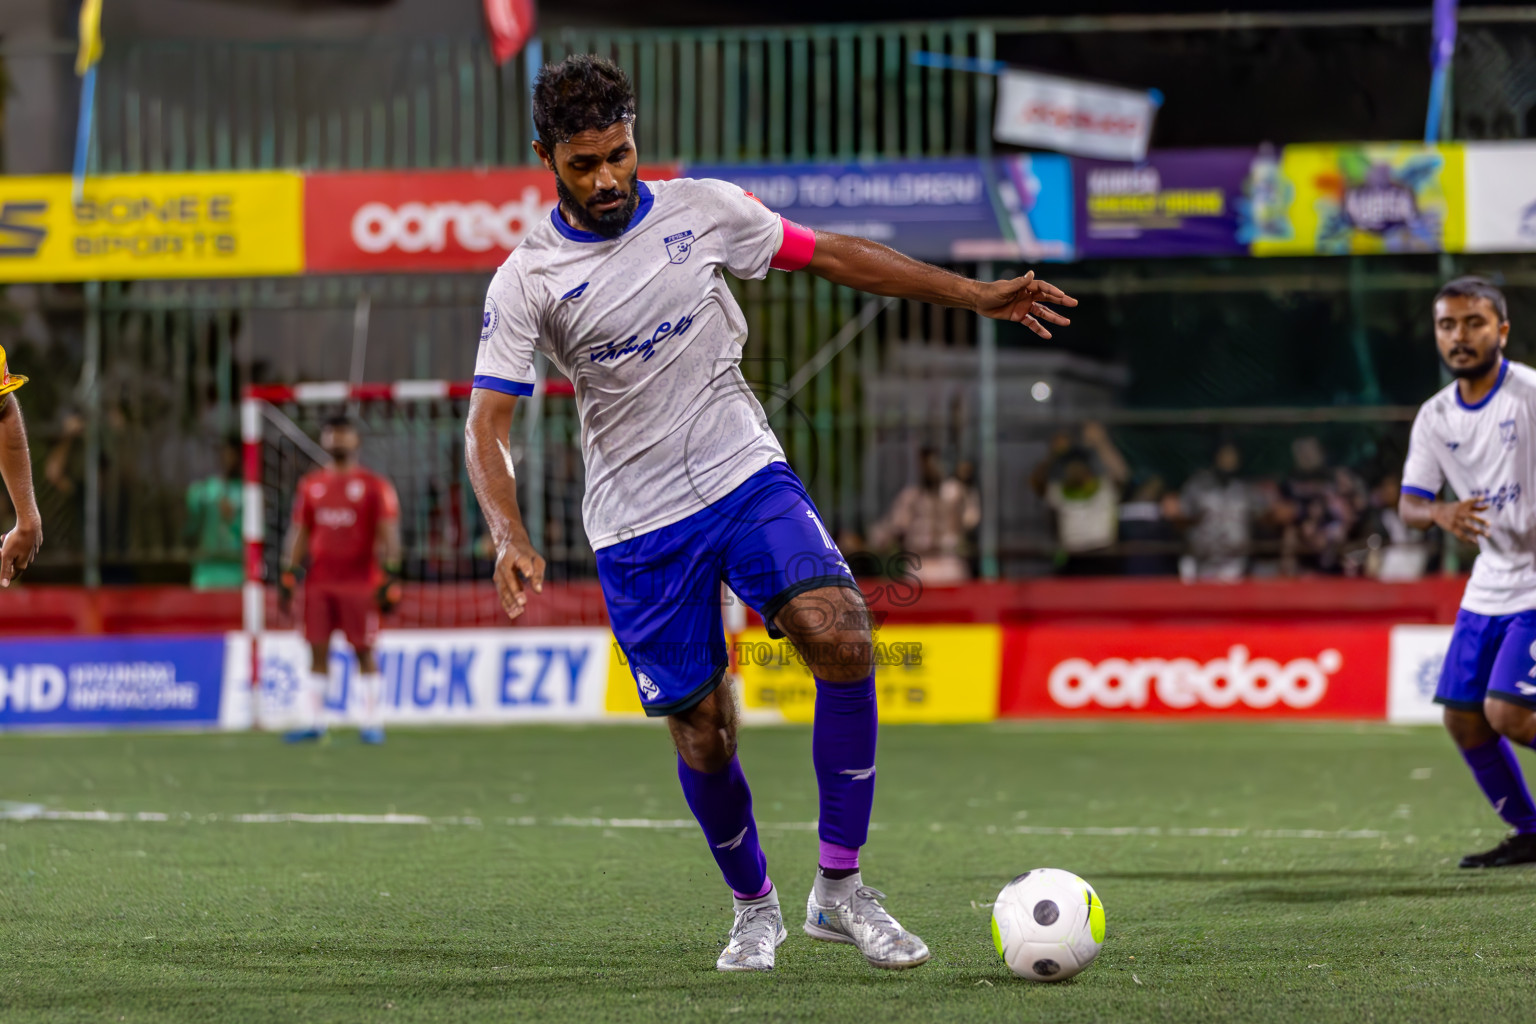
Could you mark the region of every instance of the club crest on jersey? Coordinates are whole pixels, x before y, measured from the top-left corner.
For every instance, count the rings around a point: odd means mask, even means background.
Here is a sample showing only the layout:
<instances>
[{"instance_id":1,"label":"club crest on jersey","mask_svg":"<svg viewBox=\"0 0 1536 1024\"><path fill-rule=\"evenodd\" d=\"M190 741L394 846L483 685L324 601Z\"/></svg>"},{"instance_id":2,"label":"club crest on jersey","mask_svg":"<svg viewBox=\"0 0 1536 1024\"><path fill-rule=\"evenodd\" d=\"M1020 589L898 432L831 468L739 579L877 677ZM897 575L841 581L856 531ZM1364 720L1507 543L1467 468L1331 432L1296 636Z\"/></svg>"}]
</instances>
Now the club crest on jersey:
<instances>
[{"instance_id":1,"label":"club crest on jersey","mask_svg":"<svg viewBox=\"0 0 1536 1024\"><path fill-rule=\"evenodd\" d=\"M686 261L691 251L694 240L694 234L691 229L665 237L664 241L670 262L674 264L680 264Z\"/></svg>"},{"instance_id":2,"label":"club crest on jersey","mask_svg":"<svg viewBox=\"0 0 1536 1024\"><path fill-rule=\"evenodd\" d=\"M365 494L365 483L361 480L355 479L348 482L346 489L346 496L349 501L355 503L360 502L363 498Z\"/></svg>"},{"instance_id":3,"label":"club crest on jersey","mask_svg":"<svg viewBox=\"0 0 1536 1024\"><path fill-rule=\"evenodd\" d=\"M489 339L495 332L499 324L499 310L493 299L487 298L483 313L482 328L480 339L483 342Z\"/></svg>"},{"instance_id":4,"label":"club crest on jersey","mask_svg":"<svg viewBox=\"0 0 1536 1024\"><path fill-rule=\"evenodd\" d=\"M1500 439L1505 448L1513 448L1518 443L1517 426L1514 419L1499 422Z\"/></svg>"}]
</instances>

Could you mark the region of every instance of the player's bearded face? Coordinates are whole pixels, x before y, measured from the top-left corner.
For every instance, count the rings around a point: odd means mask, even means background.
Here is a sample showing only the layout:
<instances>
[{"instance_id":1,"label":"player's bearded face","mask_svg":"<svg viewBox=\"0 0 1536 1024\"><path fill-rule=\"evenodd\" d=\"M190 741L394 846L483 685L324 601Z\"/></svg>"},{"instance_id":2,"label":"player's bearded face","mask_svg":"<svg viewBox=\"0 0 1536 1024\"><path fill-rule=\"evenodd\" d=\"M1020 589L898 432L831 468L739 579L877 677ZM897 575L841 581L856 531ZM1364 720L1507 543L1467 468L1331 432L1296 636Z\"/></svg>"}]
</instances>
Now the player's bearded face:
<instances>
[{"instance_id":1,"label":"player's bearded face","mask_svg":"<svg viewBox=\"0 0 1536 1024\"><path fill-rule=\"evenodd\" d=\"M1441 357L1449 373L1455 378L1478 379L1493 374L1504 356L1503 343L1508 331L1508 324L1499 320L1490 303L1484 299L1455 296L1443 299L1436 303L1436 342Z\"/></svg>"},{"instance_id":2,"label":"player's bearded face","mask_svg":"<svg viewBox=\"0 0 1536 1024\"><path fill-rule=\"evenodd\" d=\"M333 460L344 462L350 459L356 451L359 444L359 439L356 433L350 430L328 429L322 432L321 441L321 446Z\"/></svg>"},{"instance_id":3,"label":"player's bearded face","mask_svg":"<svg viewBox=\"0 0 1536 1024\"><path fill-rule=\"evenodd\" d=\"M540 146L538 152L548 168L554 171L561 208L576 227L606 238L617 238L629 226L639 203L638 164L630 119L621 119L600 129L590 129L576 134L567 142L555 145L552 153Z\"/></svg>"},{"instance_id":4,"label":"player's bearded face","mask_svg":"<svg viewBox=\"0 0 1536 1024\"><path fill-rule=\"evenodd\" d=\"M622 188L598 189L589 194L584 202L579 200L560 175L556 174L556 189L563 208L573 213L579 222L578 227L606 238L615 238L621 235L628 226L636 210L639 198L637 170L634 170ZM618 200L617 207L603 209Z\"/></svg>"}]
</instances>

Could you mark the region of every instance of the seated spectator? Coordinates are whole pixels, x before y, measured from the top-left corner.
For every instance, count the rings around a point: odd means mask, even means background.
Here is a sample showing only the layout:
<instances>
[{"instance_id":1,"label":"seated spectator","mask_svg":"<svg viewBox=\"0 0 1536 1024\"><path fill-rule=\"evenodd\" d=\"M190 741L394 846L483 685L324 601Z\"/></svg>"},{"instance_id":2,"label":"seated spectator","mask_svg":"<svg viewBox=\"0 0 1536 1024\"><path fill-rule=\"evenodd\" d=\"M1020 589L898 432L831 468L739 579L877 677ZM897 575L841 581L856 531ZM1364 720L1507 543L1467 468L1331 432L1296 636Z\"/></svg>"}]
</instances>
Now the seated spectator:
<instances>
[{"instance_id":1,"label":"seated spectator","mask_svg":"<svg viewBox=\"0 0 1536 1024\"><path fill-rule=\"evenodd\" d=\"M1176 575L1178 571L1180 533L1168 512L1168 504L1171 499L1175 518L1177 514L1177 497L1168 495L1162 477L1154 475L1139 484L1129 499L1120 505L1119 538L1123 554L1122 570L1126 575Z\"/></svg>"},{"instance_id":2,"label":"seated spectator","mask_svg":"<svg viewBox=\"0 0 1536 1024\"><path fill-rule=\"evenodd\" d=\"M974 575L976 571L976 533L981 521L981 506L979 492L975 484L975 466L970 460L960 460L954 471L940 487L941 508L949 518L945 525L945 532L959 538L957 554L965 560L968 574Z\"/></svg>"},{"instance_id":3,"label":"seated spectator","mask_svg":"<svg viewBox=\"0 0 1536 1024\"><path fill-rule=\"evenodd\" d=\"M1242 466L1242 453L1234 442L1224 441L1217 447L1211 467L1197 472L1186 482L1176 504L1170 503L1169 511L1187 530L1188 554L1180 559L1180 575L1188 582L1199 580L1234 581L1242 578L1247 571L1251 554L1254 524L1267 512L1262 489L1238 476Z\"/></svg>"},{"instance_id":4,"label":"seated spectator","mask_svg":"<svg viewBox=\"0 0 1536 1024\"><path fill-rule=\"evenodd\" d=\"M969 531L974 529L980 518L979 502L963 484L946 479L943 467L935 450L924 448L920 453L920 477L918 482L903 489L897 496L886 516L872 527L869 533L870 547L878 552L899 544L903 555L910 556L909 569L923 584L949 584L963 582L970 577L969 565L962 555Z\"/></svg>"},{"instance_id":5,"label":"seated spectator","mask_svg":"<svg viewBox=\"0 0 1536 1024\"><path fill-rule=\"evenodd\" d=\"M1036 492L1056 514L1059 571L1067 575L1092 575L1116 571L1117 566L1108 558L1118 538L1121 491L1129 477L1127 464L1101 424L1092 421L1083 426L1079 444L1073 444L1069 435L1057 435L1050 454L1034 470L1031 481Z\"/></svg>"},{"instance_id":6,"label":"seated spectator","mask_svg":"<svg viewBox=\"0 0 1536 1024\"><path fill-rule=\"evenodd\" d=\"M1344 556L1344 571L1349 575L1363 575L1391 582L1412 581L1422 577L1429 563L1432 547L1425 532L1406 526L1397 511L1402 481L1397 473L1387 472L1370 492L1369 505L1362 520L1359 536L1349 547Z\"/></svg>"},{"instance_id":7,"label":"seated spectator","mask_svg":"<svg viewBox=\"0 0 1536 1024\"><path fill-rule=\"evenodd\" d=\"M1328 469L1323 448L1317 437L1305 436L1292 442L1293 470L1282 486L1281 493L1287 525L1282 541L1284 558L1292 571L1343 572L1342 554L1369 502L1364 484L1356 474L1346 468Z\"/></svg>"}]
</instances>

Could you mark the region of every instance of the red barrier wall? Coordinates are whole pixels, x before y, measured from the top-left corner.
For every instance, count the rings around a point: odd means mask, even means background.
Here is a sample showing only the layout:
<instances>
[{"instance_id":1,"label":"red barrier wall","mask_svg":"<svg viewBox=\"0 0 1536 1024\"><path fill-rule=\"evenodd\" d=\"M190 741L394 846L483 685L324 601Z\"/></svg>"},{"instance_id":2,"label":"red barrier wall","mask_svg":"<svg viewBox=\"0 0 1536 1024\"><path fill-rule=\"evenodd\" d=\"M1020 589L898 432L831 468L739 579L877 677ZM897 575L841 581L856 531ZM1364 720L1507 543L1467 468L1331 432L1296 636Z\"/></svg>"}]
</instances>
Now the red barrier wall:
<instances>
[{"instance_id":1,"label":"red barrier wall","mask_svg":"<svg viewBox=\"0 0 1536 1024\"><path fill-rule=\"evenodd\" d=\"M872 609L897 622L976 622L1008 624L1121 624L1177 622L1186 625L1243 621L1380 624L1453 622L1465 583L1465 577L1435 577L1412 583L1386 584L1368 580L1314 577L1309 578L1186 585L1168 578L1049 579L968 584L960 587L929 587L918 596L892 585L866 586Z\"/></svg>"},{"instance_id":2,"label":"red barrier wall","mask_svg":"<svg viewBox=\"0 0 1536 1024\"><path fill-rule=\"evenodd\" d=\"M975 583L957 587L930 587L921 592L871 580L864 585L871 607L885 622L1097 625L1270 623L1374 625L1453 622L1464 584L1463 578L1433 578L1409 584L1322 578L1185 585L1171 579L1077 579ZM174 586L88 588L25 585L0 592L0 635L216 632L240 628L240 595L234 591L200 593ZM495 626L505 622L489 584L432 585L408 585L397 624L428 626ZM546 585L543 595L535 595L519 624L534 627L607 624L605 604L595 581ZM269 601L269 620L276 626L275 605Z\"/></svg>"}]
</instances>

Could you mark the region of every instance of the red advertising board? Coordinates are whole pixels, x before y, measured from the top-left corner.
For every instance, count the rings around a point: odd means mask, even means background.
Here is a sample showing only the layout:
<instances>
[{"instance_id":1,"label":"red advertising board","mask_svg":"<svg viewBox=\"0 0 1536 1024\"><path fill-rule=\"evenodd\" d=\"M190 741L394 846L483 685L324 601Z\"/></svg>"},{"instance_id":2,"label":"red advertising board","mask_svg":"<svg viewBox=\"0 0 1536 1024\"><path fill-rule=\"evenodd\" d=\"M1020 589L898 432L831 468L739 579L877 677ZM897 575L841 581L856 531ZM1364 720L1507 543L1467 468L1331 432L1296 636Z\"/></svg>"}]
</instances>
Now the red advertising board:
<instances>
[{"instance_id":1,"label":"red advertising board","mask_svg":"<svg viewBox=\"0 0 1536 1024\"><path fill-rule=\"evenodd\" d=\"M1386 710L1390 629L1372 626L1270 626L1243 624L1186 628L1061 626L1013 627L1004 630L1000 712L1001 717L1109 717L1384 718Z\"/></svg>"},{"instance_id":2,"label":"red advertising board","mask_svg":"<svg viewBox=\"0 0 1536 1024\"><path fill-rule=\"evenodd\" d=\"M396 171L308 174L304 184L305 268L309 273L490 270L500 265L540 219L549 216L557 200L554 175L541 167L474 171ZM671 165L640 167L640 177L653 180L676 177L678 169Z\"/></svg>"}]
</instances>

